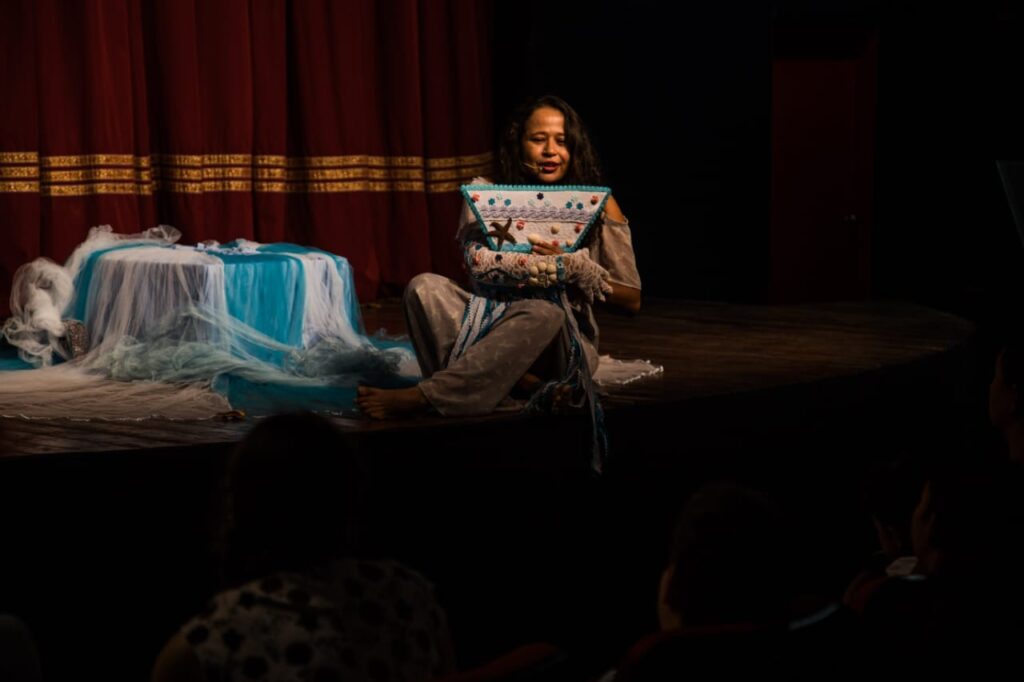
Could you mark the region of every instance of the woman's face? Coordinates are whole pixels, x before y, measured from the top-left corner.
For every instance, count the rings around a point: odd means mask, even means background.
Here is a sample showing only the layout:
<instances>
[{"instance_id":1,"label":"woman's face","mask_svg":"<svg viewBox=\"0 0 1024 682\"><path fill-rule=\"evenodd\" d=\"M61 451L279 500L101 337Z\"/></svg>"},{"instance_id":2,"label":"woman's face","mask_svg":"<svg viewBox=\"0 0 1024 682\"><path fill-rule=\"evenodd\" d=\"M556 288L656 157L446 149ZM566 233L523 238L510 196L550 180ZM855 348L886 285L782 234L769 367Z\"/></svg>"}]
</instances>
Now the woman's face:
<instances>
[{"instance_id":1,"label":"woman's face","mask_svg":"<svg viewBox=\"0 0 1024 682\"><path fill-rule=\"evenodd\" d=\"M538 107L531 115L526 123L522 140L521 154L523 162L529 167L537 180L543 183L556 183L563 179L569 168L570 154L566 140L564 115L557 109L550 107Z\"/></svg>"}]
</instances>

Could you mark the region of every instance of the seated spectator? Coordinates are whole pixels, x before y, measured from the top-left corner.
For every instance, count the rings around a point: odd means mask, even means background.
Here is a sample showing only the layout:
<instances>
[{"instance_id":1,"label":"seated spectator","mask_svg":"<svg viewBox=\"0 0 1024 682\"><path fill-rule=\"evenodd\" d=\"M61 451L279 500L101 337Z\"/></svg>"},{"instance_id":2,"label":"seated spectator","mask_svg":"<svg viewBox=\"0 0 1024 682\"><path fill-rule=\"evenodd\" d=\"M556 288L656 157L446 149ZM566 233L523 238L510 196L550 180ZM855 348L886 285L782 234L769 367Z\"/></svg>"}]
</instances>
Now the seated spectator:
<instances>
[{"instance_id":1,"label":"seated spectator","mask_svg":"<svg viewBox=\"0 0 1024 682\"><path fill-rule=\"evenodd\" d=\"M670 560L661 578L658 605L659 622L663 630L679 628L742 624L763 625L784 623L789 614L793 577L790 566L793 550L783 514L773 501L763 494L735 483L712 483L698 490L683 509L675 530Z\"/></svg>"},{"instance_id":2,"label":"seated spectator","mask_svg":"<svg viewBox=\"0 0 1024 682\"><path fill-rule=\"evenodd\" d=\"M863 504L873 523L878 541L878 551L866 569L851 582L844 597L844 604L857 612L861 612L869 595L888 577L912 575L916 570L918 561L914 553L911 538L911 519L923 484L922 475L907 456L890 461L880 462L873 465L863 484Z\"/></svg>"},{"instance_id":3,"label":"seated spectator","mask_svg":"<svg viewBox=\"0 0 1024 682\"><path fill-rule=\"evenodd\" d=\"M434 599L432 585L419 574L395 561L358 559L359 470L340 433L324 418L308 414L271 417L256 426L229 459L225 476L224 553L225 573L237 586L215 595L206 610L185 624L160 653L153 672L153 682L176 680L422 680L451 671L453 659L445 615Z\"/></svg>"},{"instance_id":4,"label":"seated spectator","mask_svg":"<svg viewBox=\"0 0 1024 682\"><path fill-rule=\"evenodd\" d=\"M713 666L717 676L767 675L783 670L781 645L788 620L793 592L793 547L785 518L778 506L766 495L736 483L722 482L703 485L686 503L674 529L669 560L660 580L657 604L660 631L638 641L616 669L603 676L600 682L641 682L674 678Z\"/></svg>"},{"instance_id":5,"label":"seated spectator","mask_svg":"<svg viewBox=\"0 0 1024 682\"><path fill-rule=\"evenodd\" d=\"M961 464L940 469L929 476L913 514L911 533L917 566L913 575L886 579L864 602L864 620L878 658L901 662L909 669L974 661L1003 662L1012 659L1016 641L1024 631L1024 594L1019 578L1024 564L1024 488L1019 470L1004 461L998 465L969 468Z\"/></svg>"}]
</instances>

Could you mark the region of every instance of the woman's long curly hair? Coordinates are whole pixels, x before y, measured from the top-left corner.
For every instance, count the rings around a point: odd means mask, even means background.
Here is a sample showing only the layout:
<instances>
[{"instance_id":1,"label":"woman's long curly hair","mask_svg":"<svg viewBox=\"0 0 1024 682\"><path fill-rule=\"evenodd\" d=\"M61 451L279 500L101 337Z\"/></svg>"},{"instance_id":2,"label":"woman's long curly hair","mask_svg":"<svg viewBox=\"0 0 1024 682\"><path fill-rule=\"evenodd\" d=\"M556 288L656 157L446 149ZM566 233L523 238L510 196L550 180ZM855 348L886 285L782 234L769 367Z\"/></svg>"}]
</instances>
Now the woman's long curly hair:
<instances>
[{"instance_id":1,"label":"woman's long curly hair","mask_svg":"<svg viewBox=\"0 0 1024 682\"><path fill-rule=\"evenodd\" d=\"M564 115L566 143L570 154L569 167L560 184L600 185L603 179L599 160L582 121L576 111L562 98L551 95L530 98L513 112L498 145L498 165L496 181L501 184L529 184L537 181L535 171L522 160L522 139L526 129L526 123L537 108L550 107L559 111Z\"/></svg>"}]
</instances>

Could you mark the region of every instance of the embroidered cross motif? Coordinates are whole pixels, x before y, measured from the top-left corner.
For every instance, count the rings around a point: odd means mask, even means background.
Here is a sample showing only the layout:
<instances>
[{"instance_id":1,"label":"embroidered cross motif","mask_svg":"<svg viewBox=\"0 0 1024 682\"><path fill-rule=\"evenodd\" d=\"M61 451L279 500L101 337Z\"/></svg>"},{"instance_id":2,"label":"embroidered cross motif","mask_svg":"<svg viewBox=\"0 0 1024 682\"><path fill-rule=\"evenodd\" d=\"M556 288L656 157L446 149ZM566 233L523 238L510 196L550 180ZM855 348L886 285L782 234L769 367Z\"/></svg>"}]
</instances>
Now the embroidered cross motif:
<instances>
[{"instance_id":1,"label":"embroidered cross motif","mask_svg":"<svg viewBox=\"0 0 1024 682\"><path fill-rule=\"evenodd\" d=\"M506 241L515 244L517 239L508 231L511 229L512 221L510 217L505 225L501 226L499 222L493 222L489 224L494 230L486 234L488 236L497 238L497 250L501 250L502 244Z\"/></svg>"}]
</instances>

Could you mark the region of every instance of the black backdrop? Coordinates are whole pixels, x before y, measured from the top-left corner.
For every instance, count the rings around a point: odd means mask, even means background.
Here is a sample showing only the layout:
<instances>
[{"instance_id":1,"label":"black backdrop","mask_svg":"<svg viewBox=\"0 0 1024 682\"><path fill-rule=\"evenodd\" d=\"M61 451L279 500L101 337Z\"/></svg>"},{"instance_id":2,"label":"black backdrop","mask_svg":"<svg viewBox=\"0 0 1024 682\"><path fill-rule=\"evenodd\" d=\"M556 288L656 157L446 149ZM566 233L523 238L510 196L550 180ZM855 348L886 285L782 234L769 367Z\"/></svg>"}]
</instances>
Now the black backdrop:
<instances>
[{"instance_id":1,"label":"black backdrop","mask_svg":"<svg viewBox=\"0 0 1024 682\"><path fill-rule=\"evenodd\" d=\"M985 322L1020 310L1024 280L1024 250L1014 228L994 161L1024 156L1024 11L1008 0L966 3L846 1L685 3L669 10L654 1L545 3L498 1L495 30L494 110L501 115L528 93L556 92L573 103L591 128L606 166L609 182L633 224L638 259L647 295L764 302L770 268L772 36L780 22L869 23L878 33L877 143L874 172L875 221L871 231L871 298L911 299Z\"/></svg>"}]
</instances>

